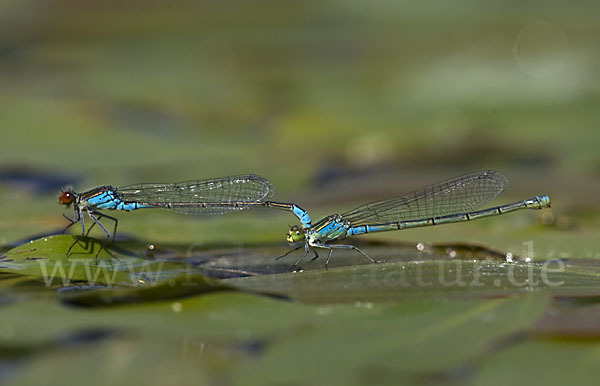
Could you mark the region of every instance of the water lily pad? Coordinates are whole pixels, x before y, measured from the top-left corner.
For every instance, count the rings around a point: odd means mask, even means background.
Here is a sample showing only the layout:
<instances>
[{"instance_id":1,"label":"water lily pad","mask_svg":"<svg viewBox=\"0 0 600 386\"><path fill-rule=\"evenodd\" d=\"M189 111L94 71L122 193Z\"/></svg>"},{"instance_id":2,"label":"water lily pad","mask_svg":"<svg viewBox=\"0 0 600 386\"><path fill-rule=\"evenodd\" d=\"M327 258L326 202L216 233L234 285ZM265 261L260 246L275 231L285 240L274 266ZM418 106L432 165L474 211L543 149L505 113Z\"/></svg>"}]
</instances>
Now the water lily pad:
<instances>
[{"instance_id":1,"label":"water lily pad","mask_svg":"<svg viewBox=\"0 0 600 386\"><path fill-rule=\"evenodd\" d=\"M141 258L136 254L121 247L107 246L96 256L97 250L102 246L102 242L92 238L84 238L75 245L67 257L65 253L75 240L76 236L66 235L58 235L40 238L12 249L5 253L0 259L0 271L25 275L34 280L42 282L47 286L80 284L114 286L134 286L149 285L172 279L184 273L191 275L190 270L194 268L181 262L167 262Z\"/></svg>"},{"instance_id":2,"label":"water lily pad","mask_svg":"<svg viewBox=\"0 0 600 386\"><path fill-rule=\"evenodd\" d=\"M381 302L398 301L414 298L447 297L466 297L471 298L509 296L534 292L546 292L559 296L594 296L600 294L600 268L592 266L575 265L559 260L554 260L541 263L500 263L496 261L462 260L424 260L357 265L326 270L322 269L306 272L232 279L226 280L227 284L243 290L262 291L268 290L273 293L312 303L345 303L359 301Z\"/></svg>"}]
</instances>

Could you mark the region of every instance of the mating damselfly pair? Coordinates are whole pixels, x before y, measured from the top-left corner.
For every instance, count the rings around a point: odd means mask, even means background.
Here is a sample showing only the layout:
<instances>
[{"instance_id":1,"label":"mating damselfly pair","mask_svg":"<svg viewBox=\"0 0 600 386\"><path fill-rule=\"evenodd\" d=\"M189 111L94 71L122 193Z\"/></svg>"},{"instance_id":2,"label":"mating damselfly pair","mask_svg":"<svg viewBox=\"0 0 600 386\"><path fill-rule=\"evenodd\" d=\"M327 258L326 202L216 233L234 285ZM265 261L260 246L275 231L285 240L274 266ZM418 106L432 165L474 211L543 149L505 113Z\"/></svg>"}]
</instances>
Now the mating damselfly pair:
<instances>
[{"instance_id":1,"label":"mating damselfly pair","mask_svg":"<svg viewBox=\"0 0 600 386\"><path fill-rule=\"evenodd\" d=\"M273 185L265 178L251 174L176 183L144 183L115 188L111 186L102 186L79 194L71 188L64 189L59 196L59 205L74 206L74 214L68 227L81 221L81 236L86 236L94 225L98 225L109 240L115 236L118 222L116 218L107 215L100 210L115 210L130 211L147 208L161 208L184 214L205 215L218 215L260 206L289 211L299 219L300 225L291 226L287 235L287 242L299 245L279 258L304 247L304 252L294 264L295 268L312 248L317 259L316 247L328 250L325 267L327 267L334 249L353 249L374 263L379 262L355 246L332 243L347 237L362 234L467 221L485 217L499 215L521 209L540 209L551 206L549 196L542 195L500 206L479 210L475 210L498 196L508 184L506 177L495 171L480 171L449 179L395 198L368 203L345 213L327 216L314 224L306 211L295 204L271 201L274 191ZM114 222L112 235L100 221L103 217ZM86 213L93 223L86 231L84 219ZM78 240L76 239L66 252L67 256Z\"/></svg>"}]
</instances>

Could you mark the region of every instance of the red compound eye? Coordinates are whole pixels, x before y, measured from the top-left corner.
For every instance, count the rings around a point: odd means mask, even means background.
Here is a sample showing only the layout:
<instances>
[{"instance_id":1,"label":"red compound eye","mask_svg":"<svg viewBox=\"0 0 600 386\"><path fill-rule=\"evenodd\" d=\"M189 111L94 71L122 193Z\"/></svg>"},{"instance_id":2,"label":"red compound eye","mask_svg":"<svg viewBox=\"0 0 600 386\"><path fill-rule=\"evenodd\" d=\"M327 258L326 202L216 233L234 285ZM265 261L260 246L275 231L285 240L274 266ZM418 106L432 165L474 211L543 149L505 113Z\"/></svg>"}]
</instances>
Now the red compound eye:
<instances>
[{"instance_id":1,"label":"red compound eye","mask_svg":"<svg viewBox=\"0 0 600 386\"><path fill-rule=\"evenodd\" d=\"M62 192L58 199L58 203L64 205L68 206L73 203L75 199L75 195L74 192L70 191L65 191L63 192Z\"/></svg>"}]
</instances>

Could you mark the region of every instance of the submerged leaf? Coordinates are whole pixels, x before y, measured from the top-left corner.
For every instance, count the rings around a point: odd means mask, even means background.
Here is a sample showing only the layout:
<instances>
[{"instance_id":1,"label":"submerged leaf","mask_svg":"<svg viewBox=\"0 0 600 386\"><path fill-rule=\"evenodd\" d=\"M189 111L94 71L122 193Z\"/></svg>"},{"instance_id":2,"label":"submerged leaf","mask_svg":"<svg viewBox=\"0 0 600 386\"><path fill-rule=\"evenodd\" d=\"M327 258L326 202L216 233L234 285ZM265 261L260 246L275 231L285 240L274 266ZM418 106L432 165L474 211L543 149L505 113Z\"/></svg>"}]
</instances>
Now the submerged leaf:
<instances>
[{"instance_id":1,"label":"submerged leaf","mask_svg":"<svg viewBox=\"0 0 600 386\"><path fill-rule=\"evenodd\" d=\"M157 301L180 298L205 293L217 291L228 291L235 290L233 287L223 284L221 280L209 278L202 275L183 275L167 280L155 285L146 286L142 286L138 288L76 288L70 287L59 291L59 300L67 304L83 306L99 306L146 302L151 301Z\"/></svg>"}]
</instances>

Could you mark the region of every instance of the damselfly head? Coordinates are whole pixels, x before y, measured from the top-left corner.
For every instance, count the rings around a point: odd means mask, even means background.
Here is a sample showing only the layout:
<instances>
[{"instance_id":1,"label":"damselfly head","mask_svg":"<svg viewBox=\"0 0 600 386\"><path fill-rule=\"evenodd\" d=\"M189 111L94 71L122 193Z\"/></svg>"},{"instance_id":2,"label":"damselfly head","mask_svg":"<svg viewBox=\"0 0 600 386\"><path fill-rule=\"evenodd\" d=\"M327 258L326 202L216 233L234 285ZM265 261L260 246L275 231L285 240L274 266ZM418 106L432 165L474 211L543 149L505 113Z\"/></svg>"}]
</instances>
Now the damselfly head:
<instances>
[{"instance_id":1,"label":"damselfly head","mask_svg":"<svg viewBox=\"0 0 600 386\"><path fill-rule=\"evenodd\" d=\"M288 243L294 243L302 241L305 239L305 234L303 230L299 226L295 225L290 227L287 235L287 239Z\"/></svg>"},{"instance_id":2,"label":"damselfly head","mask_svg":"<svg viewBox=\"0 0 600 386\"><path fill-rule=\"evenodd\" d=\"M62 205L64 205L68 208L75 200L76 196L76 193L74 192L72 187L68 186L61 190L60 194L58 198L58 203Z\"/></svg>"}]
</instances>

